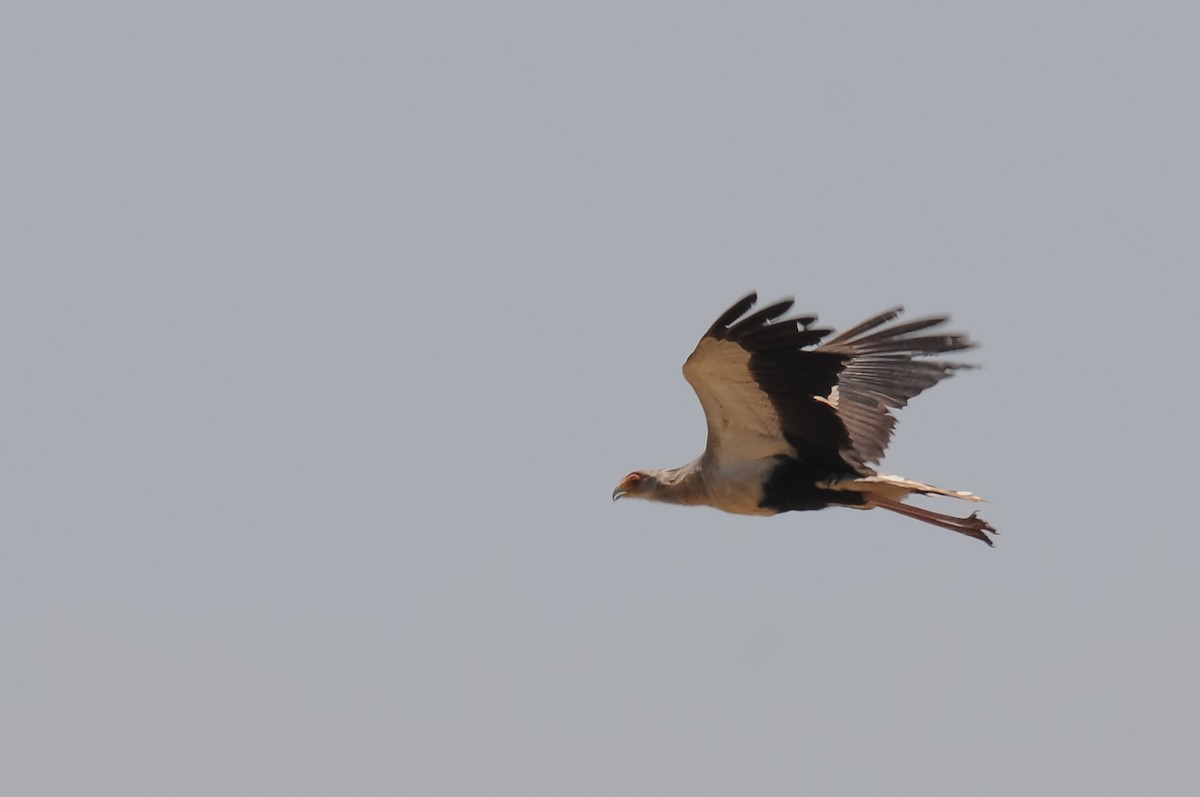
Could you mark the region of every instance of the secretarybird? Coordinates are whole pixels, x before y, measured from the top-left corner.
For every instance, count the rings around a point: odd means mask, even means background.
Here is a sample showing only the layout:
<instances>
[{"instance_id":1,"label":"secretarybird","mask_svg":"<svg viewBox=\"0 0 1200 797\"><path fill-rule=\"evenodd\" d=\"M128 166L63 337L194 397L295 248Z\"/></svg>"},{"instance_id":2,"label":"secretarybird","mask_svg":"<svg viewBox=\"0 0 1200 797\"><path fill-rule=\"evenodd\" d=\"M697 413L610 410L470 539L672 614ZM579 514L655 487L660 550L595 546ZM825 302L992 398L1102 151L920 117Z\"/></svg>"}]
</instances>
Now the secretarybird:
<instances>
[{"instance_id":1,"label":"secretarybird","mask_svg":"<svg viewBox=\"0 0 1200 797\"><path fill-rule=\"evenodd\" d=\"M961 518L902 503L909 494L939 495L972 501L983 500L967 492L948 490L904 478L878 473L870 466L882 457L896 421L891 412L966 364L923 358L973 347L965 335L935 330L949 319L940 316L893 324L902 308L887 310L824 342L832 330L812 327L815 315L779 320L794 304L789 298L747 315L758 298L753 292L732 306L712 325L683 366L683 374L697 394L707 419L708 437L705 452L693 462L675 469L633 471L620 482L611 497L641 498L680 504L710 506L732 513L758 515L841 506L865 509L879 507L992 544L995 529L975 513Z\"/></svg>"}]
</instances>

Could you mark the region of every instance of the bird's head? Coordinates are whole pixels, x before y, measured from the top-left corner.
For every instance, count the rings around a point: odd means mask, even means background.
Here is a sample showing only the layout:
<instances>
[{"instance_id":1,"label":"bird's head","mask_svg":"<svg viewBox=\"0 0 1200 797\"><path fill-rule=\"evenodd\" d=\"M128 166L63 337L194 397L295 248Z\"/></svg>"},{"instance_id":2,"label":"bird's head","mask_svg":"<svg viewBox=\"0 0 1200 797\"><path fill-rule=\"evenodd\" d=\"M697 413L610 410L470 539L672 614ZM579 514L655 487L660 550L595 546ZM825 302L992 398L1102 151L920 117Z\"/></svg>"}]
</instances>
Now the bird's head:
<instances>
[{"instance_id":1,"label":"bird's head","mask_svg":"<svg viewBox=\"0 0 1200 797\"><path fill-rule=\"evenodd\" d=\"M628 474L613 491L612 495L613 501L623 497L654 498L659 484L657 473L644 471L635 471Z\"/></svg>"}]
</instances>

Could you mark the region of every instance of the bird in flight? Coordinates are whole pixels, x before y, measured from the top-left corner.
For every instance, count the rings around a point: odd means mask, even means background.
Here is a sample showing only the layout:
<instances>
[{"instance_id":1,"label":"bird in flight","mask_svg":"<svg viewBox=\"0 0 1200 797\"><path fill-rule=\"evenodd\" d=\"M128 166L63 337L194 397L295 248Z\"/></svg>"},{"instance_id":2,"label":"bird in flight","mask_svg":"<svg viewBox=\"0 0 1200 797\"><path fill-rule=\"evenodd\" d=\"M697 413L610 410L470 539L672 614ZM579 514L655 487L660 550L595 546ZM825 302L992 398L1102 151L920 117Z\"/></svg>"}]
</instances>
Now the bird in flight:
<instances>
[{"instance_id":1,"label":"bird in flight","mask_svg":"<svg viewBox=\"0 0 1200 797\"><path fill-rule=\"evenodd\" d=\"M753 292L735 304L711 325L683 366L683 374L696 393L704 411L709 432L704 453L689 464L674 469L640 470L629 473L612 493L613 501L626 496L686 505L706 505L737 514L766 515L839 506L867 509L879 507L992 544L995 529L975 513L962 518L903 503L910 493L945 496L971 501L983 500L967 492L948 490L897 476L880 474L871 466L882 457L896 423L892 411L967 364L924 358L973 347L965 335L936 330L948 320L944 315L894 324L902 308L887 310L825 341L833 330L813 327L815 315L780 319L794 304L786 299L747 315L758 299Z\"/></svg>"}]
</instances>

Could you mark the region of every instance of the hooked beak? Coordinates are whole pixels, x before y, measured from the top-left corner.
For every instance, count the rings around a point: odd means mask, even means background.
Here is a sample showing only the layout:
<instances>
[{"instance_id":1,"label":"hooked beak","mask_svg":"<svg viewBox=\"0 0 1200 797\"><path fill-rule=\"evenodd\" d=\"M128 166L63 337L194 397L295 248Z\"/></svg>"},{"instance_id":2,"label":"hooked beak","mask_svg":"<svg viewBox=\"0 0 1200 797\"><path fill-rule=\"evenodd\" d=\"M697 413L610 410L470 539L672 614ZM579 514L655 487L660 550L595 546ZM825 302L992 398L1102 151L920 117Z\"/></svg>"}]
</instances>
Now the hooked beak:
<instances>
[{"instance_id":1,"label":"hooked beak","mask_svg":"<svg viewBox=\"0 0 1200 797\"><path fill-rule=\"evenodd\" d=\"M614 502L626 494L624 490L619 486L615 488L612 494L612 499Z\"/></svg>"}]
</instances>

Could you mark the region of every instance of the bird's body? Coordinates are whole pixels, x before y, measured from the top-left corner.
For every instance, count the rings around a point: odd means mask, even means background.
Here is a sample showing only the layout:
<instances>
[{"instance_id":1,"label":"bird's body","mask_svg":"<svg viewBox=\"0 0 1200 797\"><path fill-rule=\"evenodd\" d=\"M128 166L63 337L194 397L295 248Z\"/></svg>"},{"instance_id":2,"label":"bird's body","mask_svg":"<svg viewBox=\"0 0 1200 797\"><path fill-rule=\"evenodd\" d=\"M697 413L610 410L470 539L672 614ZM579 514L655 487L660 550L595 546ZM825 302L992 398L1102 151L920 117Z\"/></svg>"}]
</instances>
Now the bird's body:
<instances>
[{"instance_id":1,"label":"bird's body","mask_svg":"<svg viewBox=\"0 0 1200 797\"><path fill-rule=\"evenodd\" d=\"M940 495L978 501L971 493L947 490L900 477L879 474L871 467L885 451L896 419L889 412L965 365L919 358L970 348L964 335L929 332L947 320L941 317L888 325L900 313L899 308L882 313L823 343L830 330L810 328L815 316L775 321L793 306L790 299L746 315L758 298L751 293L725 312L704 335L682 369L704 408L708 427L708 445L700 458L679 468L630 472L614 492L613 499L628 496L681 504L706 505L737 514L768 515L840 505L863 509L881 507L991 543L992 527L975 515L959 518L900 503L911 493Z\"/></svg>"}]
</instances>

